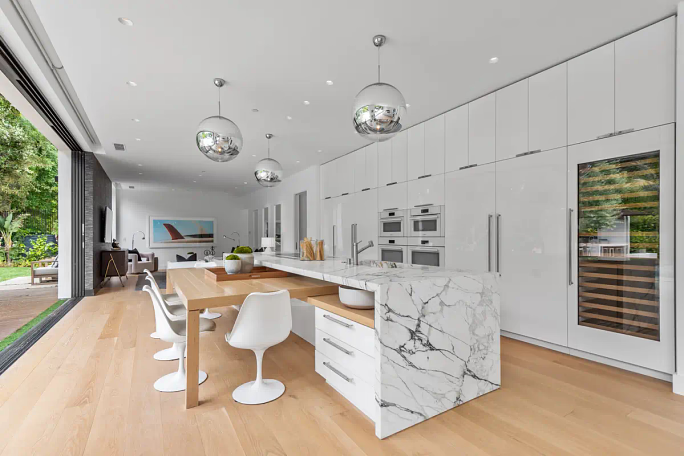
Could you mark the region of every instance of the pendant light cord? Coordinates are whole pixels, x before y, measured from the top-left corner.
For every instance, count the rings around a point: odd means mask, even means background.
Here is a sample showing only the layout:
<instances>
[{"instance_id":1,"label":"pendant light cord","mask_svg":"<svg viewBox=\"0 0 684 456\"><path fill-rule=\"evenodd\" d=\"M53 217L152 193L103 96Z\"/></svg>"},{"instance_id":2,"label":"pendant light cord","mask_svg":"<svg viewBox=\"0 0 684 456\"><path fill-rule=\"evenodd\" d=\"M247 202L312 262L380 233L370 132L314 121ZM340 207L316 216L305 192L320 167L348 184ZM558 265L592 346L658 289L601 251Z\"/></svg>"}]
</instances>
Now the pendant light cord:
<instances>
[{"instance_id":1,"label":"pendant light cord","mask_svg":"<svg viewBox=\"0 0 684 456\"><path fill-rule=\"evenodd\" d=\"M377 47L378 53L377 57L378 65L378 82L379 84L381 79L380 66L380 46Z\"/></svg>"},{"instance_id":2,"label":"pendant light cord","mask_svg":"<svg viewBox=\"0 0 684 456\"><path fill-rule=\"evenodd\" d=\"M218 104L219 118L221 115L221 101L220 94L221 88L219 85L218 90Z\"/></svg>"},{"instance_id":3,"label":"pendant light cord","mask_svg":"<svg viewBox=\"0 0 684 456\"><path fill-rule=\"evenodd\" d=\"M268 157L270 160L270 138L267 139L268 143L268 150L267 155L268 153Z\"/></svg>"}]
</instances>

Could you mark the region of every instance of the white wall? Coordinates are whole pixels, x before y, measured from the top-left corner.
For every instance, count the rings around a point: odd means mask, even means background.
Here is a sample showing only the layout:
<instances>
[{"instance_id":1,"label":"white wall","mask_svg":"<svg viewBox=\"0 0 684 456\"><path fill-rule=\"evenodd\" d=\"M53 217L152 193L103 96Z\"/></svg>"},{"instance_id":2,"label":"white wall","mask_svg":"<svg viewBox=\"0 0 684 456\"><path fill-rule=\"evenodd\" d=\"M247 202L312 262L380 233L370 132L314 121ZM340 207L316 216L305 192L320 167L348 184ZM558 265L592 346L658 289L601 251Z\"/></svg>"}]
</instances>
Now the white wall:
<instances>
[{"instance_id":1,"label":"white wall","mask_svg":"<svg viewBox=\"0 0 684 456\"><path fill-rule=\"evenodd\" d=\"M228 252L235 244L228 239L223 239L223 235L229 235L234 231L239 231L244 242L247 234L242 222L242 209L237 198L224 193L159 190L116 189L116 238L122 248L130 248L132 234L139 230L145 232L145 241L139 233L135 239L136 248L142 252L154 252L159 258L159 269L165 269L167 261L175 261L175 254L185 255L190 251L197 252L198 258L202 258L204 250L211 246L162 248L149 249L149 216L208 217L217 218L217 229L215 247L215 253Z\"/></svg>"},{"instance_id":2,"label":"white wall","mask_svg":"<svg viewBox=\"0 0 684 456\"><path fill-rule=\"evenodd\" d=\"M320 225L319 216L319 166L315 165L290 176L286 174L282 183L276 187L262 189L241 197L241 204L244 209L242 219L246 228L250 211L258 208L260 221L258 229L261 230L262 211L264 207L269 206L270 226L275 226L273 222L275 213L274 206L281 203L282 251L290 253L295 251L295 223L294 216L295 195L303 191L307 192L307 237L318 238ZM243 237L243 244L247 244L247 231ZM257 239L261 239L261 231Z\"/></svg>"}]
</instances>

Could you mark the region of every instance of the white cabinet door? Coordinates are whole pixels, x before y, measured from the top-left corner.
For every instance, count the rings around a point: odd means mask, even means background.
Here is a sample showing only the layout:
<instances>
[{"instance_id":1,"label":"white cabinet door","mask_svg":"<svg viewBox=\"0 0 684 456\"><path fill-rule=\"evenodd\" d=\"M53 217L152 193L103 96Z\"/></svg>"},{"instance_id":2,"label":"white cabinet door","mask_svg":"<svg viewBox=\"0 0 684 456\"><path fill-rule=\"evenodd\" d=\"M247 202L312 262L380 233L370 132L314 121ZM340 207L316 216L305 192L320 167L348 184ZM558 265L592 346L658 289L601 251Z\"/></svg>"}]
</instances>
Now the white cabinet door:
<instances>
[{"instance_id":1,"label":"white cabinet door","mask_svg":"<svg viewBox=\"0 0 684 456\"><path fill-rule=\"evenodd\" d=\"M324 252L326 257L333 257L335 236L334 232L335 218L335 206L336 198L322 199L321 210L321 221L320 236L324 243Z\"/></svg>"},{"instance_id":2,"label":"white cabinet door","mask_svg":"<svg viewBox=\"0 0 684 456\"><path fill-rule=\"evenodd\" d=\"M346 194L335 199L337 202L337 213L336 218L338 225L336 236L336 257L348 258L351 257L351 226L356 220L356 210L354 206L355 200L355 194Z\"/></svg>"},{"instance_id":3,"label":"white cabinet door","mask_svg":"<svg viewBox=\"0 0 684 456\"><path fill-rule=\"evenodd\" d=\"M540 73L529 78L529 150L534 151L538 150L543 151L566 146L567 142L567 64L563 63Z\"/></svg>"},{"instance_id":4,"label":"white cabinet door","mask_svg":"<svg viewBox=\"0 0 684 456\"><path fill-rule=\"evenodd\" d=\"M444 174L445 162L445 115L440 115L425 122L425 154L424 175L433 175Z\"/></svg>"},{"instance_id":5,"label":"white cabinet door","mask_svg":"<svg viewBox=\"0 0 684 456\"><path fill-rule=\"evenodd\" d=\"M675 41L675 17L671 17L620 39L615 42L615 131L621 131L631 129L637 130L670 123L675 121Z\"/></svg>"},{"instance_id":6,"label":"white cabinet door","mask_svg":"<svg viewBox=\"0 0 684 456\"><path fill-rule=\"evenodd\" d=\"M377 145L378 154L378 187L384 186L392 182L392 141L379 142Z\"/></svg>"},{"instance_id":7,"label":"white cabinet door","mask_svg":"<svg viewBox=\"0 0 684 456\"><path fill-rule=\"evenodd\" d=\"M496 165L492 163L449 173L445 177L445 236L446 244L445 255L447 268L471 270L478 272L493 271L494 251L494 239L495 191L496 187L495 172Z\"/></svg>"},{"instance_id":8,"label":"white cabinet door","mask_svg":"<svg viewBox=\"0 0 684 456\"><path fill-rule=\"evenodd\" d=\"M496 163L496 206L499 216L497 233L501 250L497 253L496 270L500 273L501 307L501 328L506 331L565 346L567 345L567 261L568 249L566 196L567 154L563 147L563 153L553 150Z\"/></svg>"},{"instance_id":9,"label":"white cabinet door","mask_svg":"<svg viewBox=\"0 0 684 456\"><path fill-rule=\"evenodd\" d=\"M332 184L332 169L331 162L329 162L320 166L320 195L321 199L323 199L334 196L333 193L334 190Z\"/></svg>"},{"instance_id":10,"label":"white cabinet door","mask_svg":"<svg viewBox=\"0 0 684 456\"><path fill-rule=\"evenodd\" d=\"M354 191L354 154L348 154L339 158L333 162L337 165L333 170L333 174L337 176L335 178L337 191L335 196L353 193Z\"/></svg>"},{"instance_id":11,"label":"white cabinet door","mask_svg":"<svg viewBox=\"0 0 684 456\"><path fill-rule=\"evenodd\" d=\"M427 205L444 205L444 174L438 174L438 175L422 178L408 182L407 197L408 206L409 208Z\"/></svg>"},{"instance_id":12,"label":"white cabinet door","mask_svg":"<svg viewBox=\"0 0 684 456\"><path fill-rule=\"evenodd\" d=\"M464 166L468 166L468 105L464 105L445 113L445 172L455 171Z\"/></svg>"},{"instance_id":13,"label":"white cabinet door","mask_svg":"<svg viewBox=\"0 0 684 456\"><path fill-rule=\"evenodd\" d=\"M378 145L379 144L375 143L370 145L365 148L366 154L365 153L366 161L366 171L365 175L366 179L366 183L362 190L365 188L377 188L378 184Z\"/></svg>"},{"instance_id":14,"label":"white cabinet door","mask_svg":"<svg viewBox=\"0 0 684 456\"><path fill-rule=\"evenodd\" d=\"M495 94L493 93L469 103L469 164L477 164L479 165L495 161L496 132L495 123L495 110L496 112Z\"/></svg>"},{"instance_id":15,"label":"white cabinet door","mask_svg":"<svg viewBox=\"0 0 684 456\"><path fill-rule=\"evenodd\" d=\"M408 143L408 136L407 131L401 131L396 136L391 139L392 155L392 178L391 182L405 182L407 179L407 165Z\"/></svg>"},{"instance_id":16,"label":"white cabinet door","mask_svg":"<svg viewBox=\"0 0 684 456\"><path fill-rule=\"evenodd\" d=\"M354 192L358 192L365 187L367 179L366 154L367 147L365 147L352 153L353 158L354 162Z\"/></svg>"},{"instance_id":17,"label":"white cabinet door","mask_svg":"<svg viewBox=\"0 0 684 456\"><path fill-rule=\"evenodd\" d=\"M496 161L515 157L519 153L529 152L528 143L528 80L525 79L502 89L496 92Z\"/></svg>"},{"instance_id":18,"label":"white cabinet door","mask_svg":"<svg viewBox=\"0 0 684 456\"><path fill-rule=\"evenodd\" d=\"M354 202L353 207L355 218L355 222L357 225L357 239L362 242L362 246L367 244L368 241L373 241L374 247L367 249L359 255L359 259L374 260L378 259L378 252L377 248L378 240L378 189L370 189L354 194Z\"/></svg>"},{"instance_id":19,"label":"white cabinet door","mask_svg":"<svg viewBox=\"0 0 684 456\"><path fill-rule=\"evenodd\" d=\"M595 139L599 137L613 133L615 129L615 104L614 55L615 43L610 43L573 59L568 62L568 144L575 144Z\"/></svg>"},{"instance_id":20,"label":"white cabinet door","mask_svg":"<svg viewBox=\"0 0 684 456\"><path fill-rule=\"evenodd\" d=\"M407 209L407 182L403 182L383 187L379 187L378 192L378 212L390 209Z\"/></svg>"},{"instance_id":21,"label":"white cabinet door","mask_svg":"<svg viewBox=\"0 0 684 456\"><path fill-rule=\"evenodd\" d=\"M408 138L408 180L413 180L425 174L425 123L421 123L407 130Z\"/></svg>"}]
</instances>

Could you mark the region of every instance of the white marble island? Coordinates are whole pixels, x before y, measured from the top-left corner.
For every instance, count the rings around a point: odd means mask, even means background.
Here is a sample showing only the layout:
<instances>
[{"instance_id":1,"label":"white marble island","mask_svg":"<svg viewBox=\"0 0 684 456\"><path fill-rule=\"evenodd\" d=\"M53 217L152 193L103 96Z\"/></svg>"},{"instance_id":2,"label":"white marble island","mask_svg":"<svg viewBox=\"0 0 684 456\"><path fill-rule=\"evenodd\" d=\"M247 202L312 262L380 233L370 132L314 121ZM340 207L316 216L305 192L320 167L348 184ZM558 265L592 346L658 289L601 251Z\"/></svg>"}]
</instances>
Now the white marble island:
<instances>
[{"instance_id":1,"label":"white marble island","mask_svg":"<svg viewBox=\"0 0 684 456\"><path fill-rule=\"evenodd\" d=\"M370 262L357 266L347 265L339 259L312 262L255 253L255 263L296 274L375 292L374 362L375 378L374 387L376 412L371 415L376 425L376 436L384 438L496 389L500 387L500 306L496 275L489 273L476 273L427 267L387 267L393 264Z\"/></svg>"}]
</instances>

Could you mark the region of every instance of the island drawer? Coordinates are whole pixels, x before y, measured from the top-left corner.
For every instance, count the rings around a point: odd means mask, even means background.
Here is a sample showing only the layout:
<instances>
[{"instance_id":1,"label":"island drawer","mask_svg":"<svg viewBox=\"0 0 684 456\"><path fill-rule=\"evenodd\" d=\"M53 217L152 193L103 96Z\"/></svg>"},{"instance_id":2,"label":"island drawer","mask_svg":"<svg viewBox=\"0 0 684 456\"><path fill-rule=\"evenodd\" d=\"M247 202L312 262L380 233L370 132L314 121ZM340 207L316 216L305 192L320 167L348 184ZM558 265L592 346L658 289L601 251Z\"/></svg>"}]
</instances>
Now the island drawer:
<instances>
[{"instance_id":1,"label":"island drawer","mask_svg":"<svg viewBox=\"0 0 684 456\"><path fill-rule=\"evenodd\" d=\"M315 350L315 368L316 372L326 379L327 383L329 384L343 396L370 418L371 420L375 421L378 411L375 400L375 392L373 386L352 373L339 364L333 361L318 350Z\"/></svg>"},{"instance_id":2,"label":"island drawer","mask_svg":"<svg viewBox=\"0 0 684 456\"><path fill-rule=\"evenodd\" d=\"M370 384L374 384L375 372L374 358L364 353L350 345L318 329L316 331L316 349L329 358L353 374L358 376L364 381Z\"/></svg>"},{"instance_id":3,"label":"island drawer","mask_svg":"<svg viewBox=\"0 0 684 456\"><path fill-rule=\"evenodd\" d=\"M363 352L369 356L374 357L374 330L370 328L333 313L329 312L317 307L316 312L315 321L316 329L321 330L326 333Z\"/></svg>"}]
</instances>

